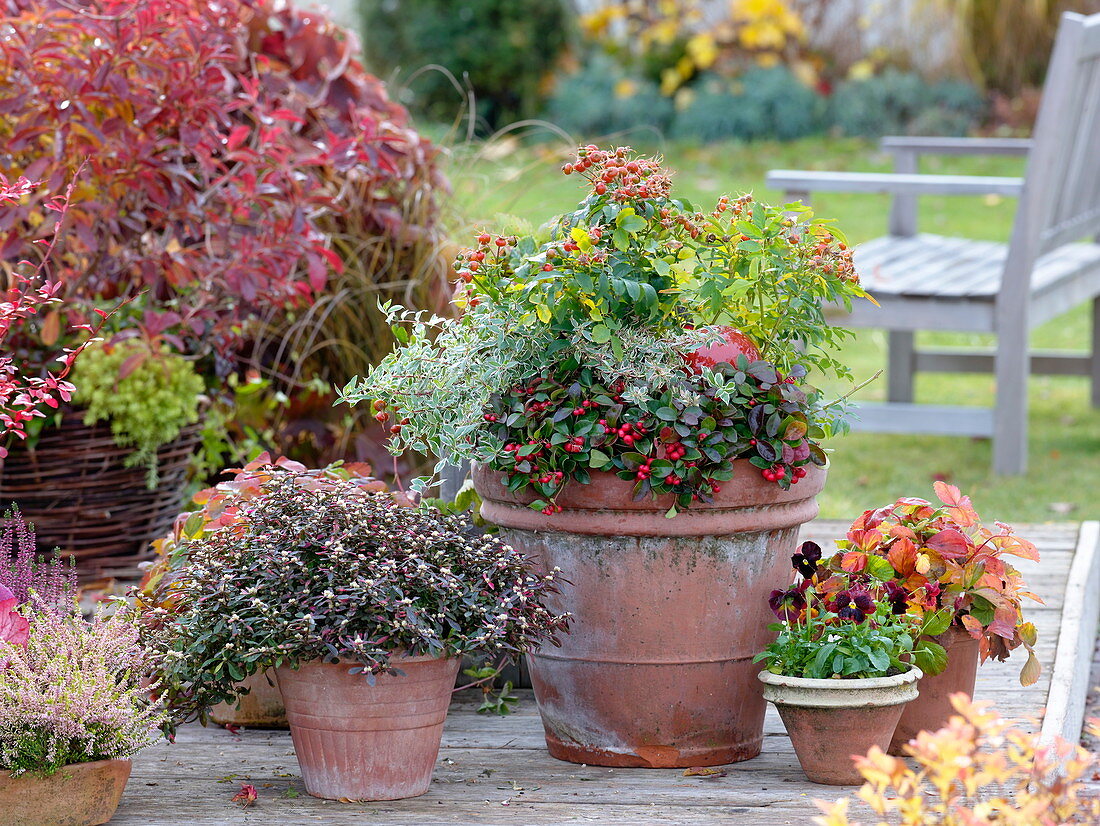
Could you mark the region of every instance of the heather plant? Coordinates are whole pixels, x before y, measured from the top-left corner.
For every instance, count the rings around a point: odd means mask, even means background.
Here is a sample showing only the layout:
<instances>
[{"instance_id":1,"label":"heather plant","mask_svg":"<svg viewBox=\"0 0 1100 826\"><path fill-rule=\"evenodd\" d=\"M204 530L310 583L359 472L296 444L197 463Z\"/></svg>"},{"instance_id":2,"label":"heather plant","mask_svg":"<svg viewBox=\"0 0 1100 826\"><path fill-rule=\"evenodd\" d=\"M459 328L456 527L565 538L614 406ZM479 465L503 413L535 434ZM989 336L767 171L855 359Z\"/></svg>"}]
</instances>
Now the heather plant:
<instances>
[{"instance_id":1,"label":"heather plant","mask_svg":"<svg viewBox=\"0 0 1100 826\"><path fill-rule=\"evenodd\" d=\"M152 743L163 720L163 709L150 700L149 687L142 682L146 660L139 643L138 628L124 611L108 616L101 612L90 622L84 620L74 606L68 611L39 610L37 606L26 606L31 631L24 646L0 641L0 718L0 767L16 776L28 772L49 777L68 764L127 757Z\"/></svg>"},{"instance_id":2,"label":"heather plant","mask_svg":"<svg viewBox=\"0 0 1100 826\"><path fill-rule=\"evenodd\" d=\"M538 495L531 507L549 513L566 483L587 483L590 470L615 472L635 483L638 495L674 493L676 508L709 501L717 483L732 477L732 462L743 457L758 468L763 478L785 489L826 458L817 440L843 429L842 407L828 402L806 380L809 370L849 375L833 351L847 333L825 322L821 306L866 297L853 270L850 248L835 230L797 204L780 209L749 197L721 197L708 213L672 197L670 176L657 158L639 157L625 146L609 151L587 145L561 171L581 178L588 193L575 211L557 217L548 232L509 237L482 232L455 264L459 277L454 303L463 313L456 320L390 306L388 314L401 345L366 376L343 387L342 398L350 403L372 400L377 421L390 424L391 448L475 460L507 474L510 490L533 488Z\"/></svg>"},{"instance_id":3,"label":"heather plant","mask_svg":"<svg viewBox=\"0 0 1100 826\"><path fill-rule=\"evenodd\" d=\"M876 747L855 761L866 782L855 795L876 813L875 826L1065 826L1100 822L1100 799L1088 795L1086 786L1098 761L1081 746L1058 739L1043 744L1037 734L1022 730L999 716L987 702L975 703L961 693L951 697L957 713L940 731L920 733L906 748L908 760L887 755ZM813 821L820 826L861 826L849 814L850 798L843 798L832 804L817 802L824 814ZM1100 731L1098 721L1091 721L1090 729Z\"/></svg>"},{"instance_id":4,"label":"heather plant","mask_svg":"<svg viewBox=\"0 0 1100 826\"><path fill-rule=\"evenodd\" d=\"M187 544L187 563L172 576L160 579L142 610L146 642L153 652L168 700L182 716L204 715L209 705L236 697L239 680L264 669L319 660L345 660L370 683L376 673L397 671L390 659L396 651L416 655L455 656L473 652L516 653L539 641L552 641L567 619L549 613L540 598L556 588L557 573L535 574L527 557L494 537L468 535L463 519L400 505L387 493L366 491L350 481L305 477L287 468L267 467L261 493L241 503L231 523Z\"/></svg>"},{"instance_id":5,"label":"heather plant","mask_svg":"<svg viewBox=\"0 0 1100 826\"><path fill-rule=\"evenodd\" d=\"M1014 533L1011 527L998 521L995 530L983 525L969 498L956 487L939 481L933 485L941 504L937 506L920 498L902 498L893 504L864 512L852 525L845 538L837 543L838 552L828 565L841 574L858 574L890 585L912 613L926 618L937 614L948 622L934 621L934 634L954 623L978 640L981 662L991 658L1003 662L1015 648L1023 646L1029 655L1019 675L1022 684L1029 685L1038 679L1041 667L1033 649L1037 638L1034 624L1023 619L1022 603L1025 598L1042 603L1041 599L1026 588L1022 576L1006 557L1038 561L1039 553L1032 543Z\"/></svg>"},{"instance_id":6,"label":"heather plant","mask_svg":"<svg viewBox=\"0 0 1100 826\"><path fill-rule=\"evenodd\" d=\"M72 603L76 596L77 586L75 563L71 557L67 565L56 552L48 561L38 553L34 528L25 521L17 507L12 507L5 514L0 524L0 597L5 589L18 606L33 603L40 609L45 606L64 607Z\"/></svg>"}]
</instances>

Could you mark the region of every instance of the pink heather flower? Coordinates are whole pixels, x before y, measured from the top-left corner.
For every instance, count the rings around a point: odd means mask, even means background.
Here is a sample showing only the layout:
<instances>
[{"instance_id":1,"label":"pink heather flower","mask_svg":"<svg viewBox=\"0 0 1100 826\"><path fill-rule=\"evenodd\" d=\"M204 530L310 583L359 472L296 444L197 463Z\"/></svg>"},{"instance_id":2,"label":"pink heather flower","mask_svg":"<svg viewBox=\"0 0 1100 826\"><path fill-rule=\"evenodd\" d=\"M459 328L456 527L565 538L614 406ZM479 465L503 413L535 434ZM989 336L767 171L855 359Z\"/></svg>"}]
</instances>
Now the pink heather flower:
<instances>
[{"instance_id":1,"label":"pink heather flower","mask_svg":"<svg viewBox=\"0 0 1100 826\"><path fill-rule=\"evenodd\" d=\"M150 700L150 692L158 686L144 686L140 680L146 669L145 655L138 644L138 631L124 612L108 617L101 613L88 623L76 612L58 612L40 605L29 609L30 631L25 647L0 641L0 661L8 661L0 670L0 767L16 775L29 771L48 776L68 764L129 756L152 742L165 717L162 708Z\"/></svg>"},{"instance_id":2,"label":"pink heather flower","mask_svg":"<svg viewBox=\"0 0 1100 826\"><path fill-rule=\"evenodd\" d=\"M47 562L38 552L34 529L23 518L18 508L12 507L0 521L0 590L0 599L14 597L19 605L31 602L32 591L43 604L61 608L69 606L75 598L77 587L75 569L71 563L67 565L57 556Z\"/></svg>"}]
</instances>

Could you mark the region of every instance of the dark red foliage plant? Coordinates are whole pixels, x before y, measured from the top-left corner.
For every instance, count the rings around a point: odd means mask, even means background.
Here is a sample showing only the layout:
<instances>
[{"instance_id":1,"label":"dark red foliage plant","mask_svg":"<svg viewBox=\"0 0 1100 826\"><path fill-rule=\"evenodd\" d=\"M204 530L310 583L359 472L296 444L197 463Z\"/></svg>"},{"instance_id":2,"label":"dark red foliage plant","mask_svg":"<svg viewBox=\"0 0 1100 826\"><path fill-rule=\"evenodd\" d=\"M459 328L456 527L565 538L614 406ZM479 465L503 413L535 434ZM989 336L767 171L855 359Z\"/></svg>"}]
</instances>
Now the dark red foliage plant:
<instances>
[{"instance_id":1,"label":"dark red foliage plant","mask_svg":"<svg viewBox=\"0 0 1100 826\"><path fill-rule=\"evenodd\" d=\"M0 260L33 258L33 242L52 231L44 192L56 191L85 163L73 195L67 231L56 247L52 268L69 320L83 320L94 307L141 295L116 321L120 327L151 310L171 315L187 351L202 352L210 343L227 355L248 335L248 320L279 310L309 306L343 263L329 246L318 222L341 207L327 176L405 179L416 162L400 129L390 129L388 105L380 86L353 81L345 70L351 57L324 39L295 36L303 18L279 4L248 0L7 0L0 51L0 171L42 180L45 184L0 219ZM41 324L41 343L48 346L65 324ZM375 217L380 228L388 229L389 214L380 203Z\"/></svg>"}]
</instances>

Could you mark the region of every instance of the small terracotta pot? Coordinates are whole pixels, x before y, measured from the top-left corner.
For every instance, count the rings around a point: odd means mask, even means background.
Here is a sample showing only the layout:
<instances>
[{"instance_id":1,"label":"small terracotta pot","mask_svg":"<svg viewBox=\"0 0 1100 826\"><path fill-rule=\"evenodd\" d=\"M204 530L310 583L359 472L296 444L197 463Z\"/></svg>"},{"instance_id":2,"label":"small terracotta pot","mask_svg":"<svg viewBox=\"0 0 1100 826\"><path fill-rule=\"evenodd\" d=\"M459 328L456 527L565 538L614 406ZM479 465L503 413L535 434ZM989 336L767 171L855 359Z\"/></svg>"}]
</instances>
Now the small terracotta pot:
<instances>
[{"instance_id":1,"label":"small terracotta pot","mask_svg":"<svg viewBox=\"0 0 1100 826\"><path fill-rule=\"evenodd\" d=\"M97 826L108 822L115 814L133 766L130 759L116 759L73 764L64 767L51 776L43 778L29 773L13 778L5 771L0 771L0 826Z\"/></svg>"},{"instance_id":2,"label":"small terracotta pot","mask_svg":"<svg viewBox=\"0 0 1100 826\"><path fill-rule=\"evenodd\" d=\"M918 697L917 683L922 675L919 669L912 666L908 672L890 677L859 679L811 679L783 676L764 671L758 677L764 685L764 698L775 705L784 723L804 772L811 782L829 785L860 785L863 781L851 758L866 753L873 745L886 750L905 704Z\"/></svg>"},{"instance_id":3,"label":"small terracotta pot","mask_svg":"<svg viewBox=\"0 0 1100 826\"><path fill-rule=\"evenodd\" d=\"M296 670L283 666L276 671L297 756L306 789L312 796L340 800L392 800L418 796L428 790L441 742L443 725L460 663L460 658L395 657L392 662L404 675L378 675L372 687L364 675L348 673L357 664L348 660L337 663L309 662Z\"/></svg>"},{"instance_id":4,"label":"small terracotta pot","mask_svg":"<svg viewBox=\"0 0 1100 826\"><path fill-rule=\"evenodd\" d=\"M733 462L734 475L708 503L699 503L671 518L665 516L676 497L634 499L632 483L613 474L592 472L590 485L570 483L556 500L562 511L550 517L528 508L535 494L508 492L502 474L478 466L473 482L483 501L482 516L500 527L503 539L530 554L544 571L558 566L569 584L545 600L551 612L572 614L570 633L562 636L560 646L544 645L527 658L550 754L557 759L604 766L662 768L719 765L752 758L761 752L765 709L753 656L769 642L768 623L775 620L766 601L771 590L788 575L799 528L818 513L815 497L824 486L826 470L813 467L799 485L786 491L766 481L746 459Z\"/></svg>"},{"instance_id":5,"label":"small terracotta pot","mask_svg":"<svg viewBox=\"0 0 1100 826\"><path fill-rule=\"evenodd\" d=\"M250 728L288 728L286 712L276 679L274 671L270 670L251 675L240 684L249 689L249 693L240 695L236 703L221 703L211 708L210 717L216 724L238 726Z\"/></svg>"},{"instance_id":6,"label":"small terracotta pot","mask_svg":"<svg viewBox=\"0 0 1100 826\"><path fill-rule=\"evenodd\" d=\"M975 687L979 653L979 641L975 639L964 629L958 626L953 626L933 639L944 647L947 653L947 666L944 672L923 678L920 685L920 696L905 708L889 747L889 754L903 755L905 745L921 731L935 731L947 724L950 717L956 713L950 702L950 694L962 692L973 698Z\"/></svg>"}]
</instances>

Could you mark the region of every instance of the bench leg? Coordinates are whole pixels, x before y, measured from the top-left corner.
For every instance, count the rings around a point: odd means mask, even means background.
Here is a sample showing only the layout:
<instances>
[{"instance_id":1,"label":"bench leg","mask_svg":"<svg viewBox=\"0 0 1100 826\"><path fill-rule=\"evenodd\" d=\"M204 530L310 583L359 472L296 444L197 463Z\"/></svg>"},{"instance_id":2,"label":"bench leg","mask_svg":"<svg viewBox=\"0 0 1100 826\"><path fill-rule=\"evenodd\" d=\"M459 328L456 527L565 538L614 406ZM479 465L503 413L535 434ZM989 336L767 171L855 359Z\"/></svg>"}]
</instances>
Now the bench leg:
<instances>
[{"instance_id":1,"label":"bench leg","mask_svg":"<svg viewBox=\"0 0 1100 826\"><path fill-rule=\"evenodd\" d=\"M1027 424L1028 409L1029 345L1026 325L1016 331L999 334L995 362L996 388L994 418L993 469L996 474L1017 475L1026 472L1028 447Z\"/></svg>"},{"instance_id":2,"label":"bench leg","mask_svg":"<svg viewBox=\"0 0 1100 826\"><path fill-rule=\"evenodd\" d=\"M1092 303L1092 334L1090 364L1091 398L1092 407L1100 407L1100 297L1095 297Z\"/></svg>"},{"instance_id":3,"label":"bench leg","mask_svg":"<svg viewBox=\"0 0 1100 826\"><path fill-rule=\"evenodd\" d=\"M914 368L915 364L914 335L913 331L903 331L889 330L887 333L888 345L887 380L887 397L890 402L912 403L914 397Z\"/></svg>"}]
</instances>

